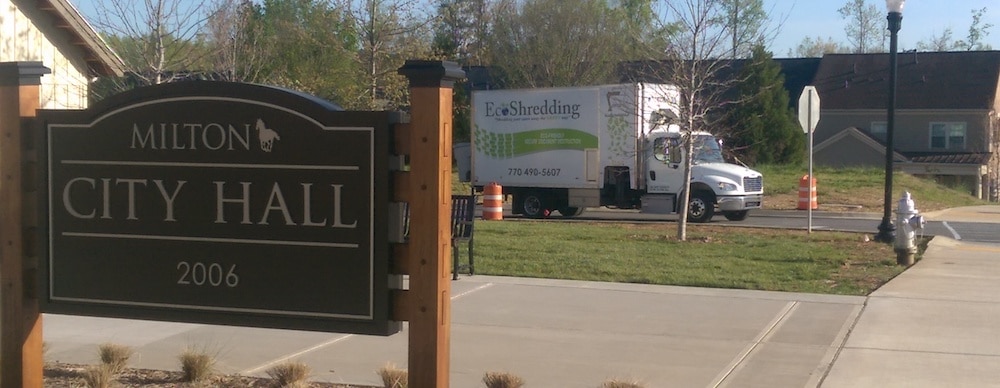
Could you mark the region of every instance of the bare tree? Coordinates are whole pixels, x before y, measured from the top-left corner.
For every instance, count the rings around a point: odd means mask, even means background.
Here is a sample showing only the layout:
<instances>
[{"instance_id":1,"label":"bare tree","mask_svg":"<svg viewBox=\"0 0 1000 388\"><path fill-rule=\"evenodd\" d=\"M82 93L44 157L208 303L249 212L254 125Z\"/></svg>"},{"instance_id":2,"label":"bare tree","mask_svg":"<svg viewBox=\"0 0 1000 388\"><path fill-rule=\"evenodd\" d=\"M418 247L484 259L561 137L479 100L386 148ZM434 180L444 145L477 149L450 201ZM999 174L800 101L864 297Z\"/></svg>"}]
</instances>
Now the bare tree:
<instances>
[{"instance_id":1,"label":"bare tree","mask_svg":"<svg viewBox=\"0 0 1000 388\"><path fill-rule=\"evenodd\" d=\"M254 23L254 3L249 0L216 0L212 5L211 17L207 22L207 32L210 43L215 47L216 53L213 57L213 67L225 79L231 81L256 83L262 81L264 77L264 64L267 59L270 45L264 44L263 32L259 24Z\"/></svg>"},{"instance_id":2,"label":"bare tree","mask_svg":"<svg viewBox=\"0 0 1000 388\"><path fill-rule=\"evenodd\" d=\"M205 46L201 29L210 16L206 11L206 3L199 1L165 0L109 0L97 2L97 18L94 24L106 35L109 43L123 59L127 68L140 84L158 84L172 81L178 78L187 76L187 72L194 70L205 70L211 52Z\"/></svg>"},{"instance_id":3,"label":"bare tree","mask_svg":"<svg viewBox=\"0 0 1000 388\"><path fill-rule=\"evenodd\" d=\"M664 21L676 27L675 33L669 36L666 49L667 59L663 61L662 74L657 77L677 86L680 94L680 111L679 118L685 152L689 157L685 158L683 182L691 182L695 139L698 132L707 132L714 127L714 122L722 118L722 109L732 102L725 99L724 93L740 81L733 77L726 78L731 61L722 59L730 55L731 30L720 20L726 20L726 9L718 0L675 0L666 3L666 14L672 18ZM687 212L693 191L689 188L683 191L679 200L680 217L677 235L679 240L686 240ZM751 42L761 37L747 37Z\"/></svg>"},{"instance_id":4,"label":"bare tree","mask_svg":"<svg viewBox=\"0 0 1000 388\"><path fill-rule=\"evenodd\" d=\"M432 8L422 0L365 0L359 1L343 0L345 9L349 9L360 39L361 47L358 61L363 69L362 77L365 81L365 89L359 99L349 104L369 109L394 109L408 104L407 97L406 80L395 72L409 58L427 57L431 52L432 28L433 16L418 11Z\"/></svg>"},{"instance_id":5,"label":"bare tree","mask_svg":"<svg viewBox=\"0 0 1000 388\"><path fill-rule=\"evenodd\" d=\"M754 45L765 43L760 40L768 35L777 35L772 33L767 33L769 20L768 13L765 9L762 0L720 0L724 9L725 21L731 40L732 59L749 57Z\"/></svg>"},{"instance_id":6,"label":"bare tree","mask_svg":"<svg viewBox=\"0 0 1000 388\"><path fill-rule=\"evenodd\" d=\"M923 40L918 42L916 47L918 50L929 51L948 51L960 48L963 46L963 42L954 40L952 30L950 27L943 30L940 35L932 35L925 41Z\"/></svg>"},{"instance_id":7,"label":"bare tree","mask_svg":"<svg viewBox=\"0 0 1000 388\"><path fill-rule=\"evenodd\" d=\"M990 45L982 42L989 33L988 29L994 26L992 24L983 22L983 18L988 8L984 8L976 10L977 9L972 10L972 22L969 28L967 38L963 45L968 50L990 50L992 49Z\"/></svg>"},{"instance_id":8,"label":"bare tree","mask_svg":"<svg viewBox=\"0 0 1000 388\"><path fill-rule=\"evenodd\" d=\"M845 32L855 53L868 53L884 51L886 34L885 27L885 15L874 5L869 3L865 0L849 0L838 11L842 18L846 20Z\"/></svg>"}]
</instances>

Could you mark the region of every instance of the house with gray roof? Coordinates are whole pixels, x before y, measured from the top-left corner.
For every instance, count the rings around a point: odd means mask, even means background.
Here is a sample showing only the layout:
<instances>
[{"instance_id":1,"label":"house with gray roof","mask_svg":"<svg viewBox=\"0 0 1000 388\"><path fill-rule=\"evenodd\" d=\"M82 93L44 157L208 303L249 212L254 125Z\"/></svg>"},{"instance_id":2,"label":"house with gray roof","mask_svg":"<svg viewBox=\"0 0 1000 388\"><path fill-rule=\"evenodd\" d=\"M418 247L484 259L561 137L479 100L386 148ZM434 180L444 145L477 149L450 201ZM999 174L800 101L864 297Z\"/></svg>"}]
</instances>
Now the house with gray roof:
<instances>
[{"instance_id":1,"label":"house with gray roof","mask_svg":"<svg viewBox=\"0 0 1000 388\"><path fill-rule=\"evenodd\" d=\"M1000 177L1000 126L998 92L1000 88L1000 51L966 52L906 52L898 54L896 107L894 125L894 166L899 171L930 178L953 187L962 187L980 198L997 200ZM814 135L814 160L817 165L878 167L885 165L886 114L889 86L889 54L828 54L823 57L813 79L821 100L820 120Z\"/></svg>"},{"instance_id":2,"label":"house with gray roof","mask_svg":"<svg viewBox=\"0 0 1000 388\"><path fill-rule=\"evenodd\" d=\"M68 0L0 0L0 62L39 61L52 72L42 78L40 88L40 107L47 109L82 109L87 107L90 81L95 77L106 76L121 76L124 70L124 63L107 45Z\"/></svg>"}]
</instances>

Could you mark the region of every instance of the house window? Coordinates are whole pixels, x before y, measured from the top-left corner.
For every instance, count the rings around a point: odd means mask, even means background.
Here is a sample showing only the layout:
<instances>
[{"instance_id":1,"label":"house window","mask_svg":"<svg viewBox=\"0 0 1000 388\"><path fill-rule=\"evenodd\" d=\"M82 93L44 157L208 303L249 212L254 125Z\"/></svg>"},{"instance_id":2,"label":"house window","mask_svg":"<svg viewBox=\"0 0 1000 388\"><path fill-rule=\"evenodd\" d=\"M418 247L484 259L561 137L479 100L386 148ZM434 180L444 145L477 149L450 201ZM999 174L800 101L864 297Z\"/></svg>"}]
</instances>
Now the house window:
<instances>
[{"instance_id":1,"label":"house window","mask_svg":"<svg viewBox=\"0 0 1000 388\"><path fill-rule=\"evenodd\" d=\"M870 134L875 138L882 141L886 140L887 127L887 123L883 121L877 122L872 122L869 130Z\"/></svg>"},{"instance_id":2,"label":"house window","mask_svg":"<svg viewBox=\"0 0 1000 388\"><path fill-rule=\"evenodd\" d=\"M962 122L940 122L930 124L930 148L935 149L964 149L966 136L966 123Z\"/></svg>"}]
</instances>

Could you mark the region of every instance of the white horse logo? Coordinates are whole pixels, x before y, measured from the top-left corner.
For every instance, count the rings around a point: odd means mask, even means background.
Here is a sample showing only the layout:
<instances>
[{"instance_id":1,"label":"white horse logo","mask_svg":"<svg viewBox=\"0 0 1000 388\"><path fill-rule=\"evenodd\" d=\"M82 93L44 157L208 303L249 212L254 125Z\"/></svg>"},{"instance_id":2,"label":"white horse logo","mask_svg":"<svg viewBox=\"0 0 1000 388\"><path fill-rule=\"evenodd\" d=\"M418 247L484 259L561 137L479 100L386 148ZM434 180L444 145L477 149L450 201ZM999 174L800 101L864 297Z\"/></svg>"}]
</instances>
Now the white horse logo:
<instances>
[{"instance_id":1,"label":"white horse logo","mask_svg":"<svg viewBox=\"0 0 1000 388\"><path fill-rule=\"evenodd\" d=\"M274 140L279 140L281 139L277 132L271 129L267 128L265 124L262 119L258 119L256 125L257 130L261 149L266 152L271 152L273 146Z\"/></svg>"}]
</instances>

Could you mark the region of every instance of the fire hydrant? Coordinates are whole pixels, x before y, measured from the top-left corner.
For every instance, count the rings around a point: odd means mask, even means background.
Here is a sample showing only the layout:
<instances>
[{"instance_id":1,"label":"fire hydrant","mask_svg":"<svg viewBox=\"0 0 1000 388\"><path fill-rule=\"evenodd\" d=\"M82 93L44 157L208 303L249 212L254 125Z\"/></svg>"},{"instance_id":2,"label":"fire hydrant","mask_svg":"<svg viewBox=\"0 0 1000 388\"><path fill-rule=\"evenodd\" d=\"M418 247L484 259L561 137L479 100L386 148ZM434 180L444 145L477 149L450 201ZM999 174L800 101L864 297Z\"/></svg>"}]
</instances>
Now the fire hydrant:
<instances>
[{"instance_id":1,"label":"fire hydrant","mask_svg":"<svg viewBox=\"0 0 1000 388\"><path fill-rule=\"evenodd\" d=\"M897 264L908 266L914 264L914 257L917 250L915 240L915 229L922 229L925 223L924 219L916 208L909 192L904 192L903 197L899 200L897 208L897 218L896 223L899 227L894 243L894 249L897 255Z\"/></svg>"}]
</instances>

